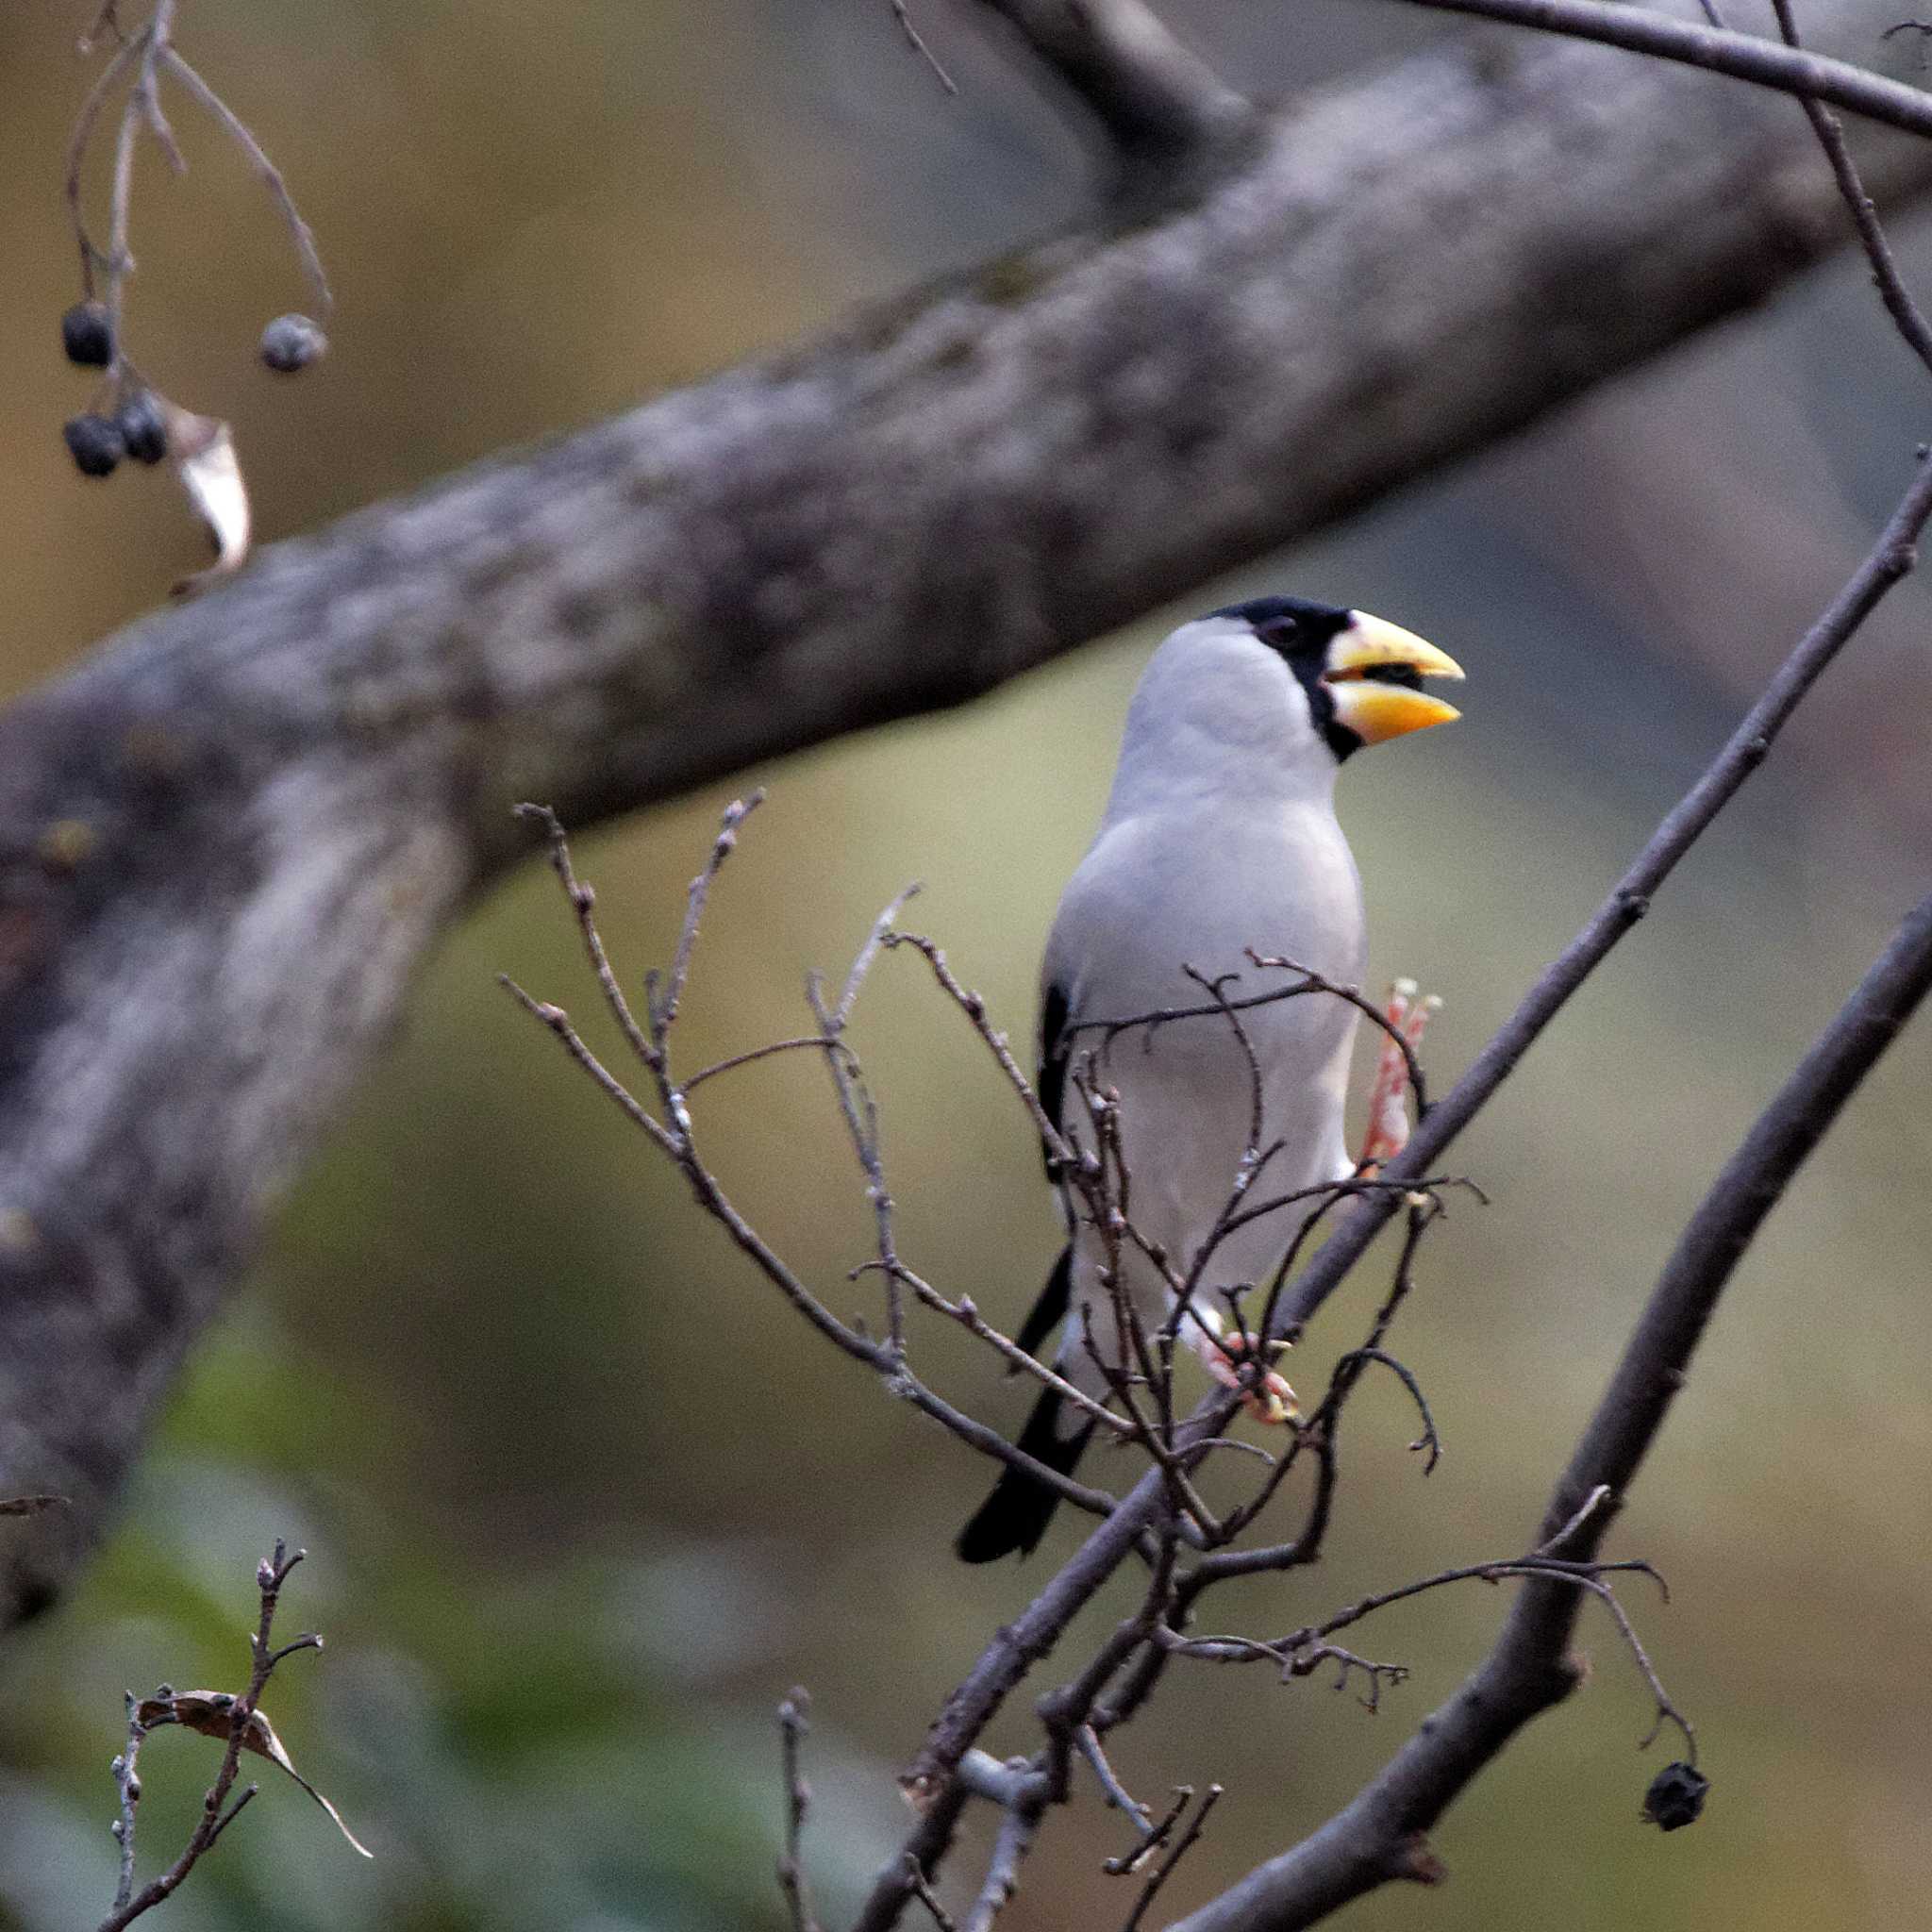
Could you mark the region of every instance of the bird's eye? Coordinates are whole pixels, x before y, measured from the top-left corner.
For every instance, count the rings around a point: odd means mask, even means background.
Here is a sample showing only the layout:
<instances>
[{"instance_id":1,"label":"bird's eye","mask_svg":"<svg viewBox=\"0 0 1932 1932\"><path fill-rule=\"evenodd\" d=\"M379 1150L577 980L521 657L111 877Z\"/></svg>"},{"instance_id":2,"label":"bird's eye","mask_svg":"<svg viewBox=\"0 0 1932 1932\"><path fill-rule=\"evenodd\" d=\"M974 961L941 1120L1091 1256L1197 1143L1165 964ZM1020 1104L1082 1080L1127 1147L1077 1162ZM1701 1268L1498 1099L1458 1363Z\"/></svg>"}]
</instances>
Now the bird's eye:
<instances>
[{"instance_id":1,"label":"bird's eye","mask_svg":"<svg viewBox=\"0 0 1932 1932\"><path fill-rule=\"evenodd\" d=\"M1280 615L1266 620L1259 628L1259 635L1262 641L1272 646L1278 648L1290 646L1296 641L1299 631L1297 620L1291 616Z\"/></svg>"}]
</instances>

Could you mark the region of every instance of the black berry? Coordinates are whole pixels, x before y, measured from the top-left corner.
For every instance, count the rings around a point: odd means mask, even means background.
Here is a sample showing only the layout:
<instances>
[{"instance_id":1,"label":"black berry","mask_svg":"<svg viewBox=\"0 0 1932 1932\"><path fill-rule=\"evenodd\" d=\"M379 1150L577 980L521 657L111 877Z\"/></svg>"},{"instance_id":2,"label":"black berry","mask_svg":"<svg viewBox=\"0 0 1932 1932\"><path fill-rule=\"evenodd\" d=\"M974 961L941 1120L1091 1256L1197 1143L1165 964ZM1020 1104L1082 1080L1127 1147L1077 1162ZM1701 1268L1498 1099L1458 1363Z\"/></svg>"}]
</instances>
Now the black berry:
<instances>
[{"instance_id":1,"label":"black berry","mask_svg":"<svg viewBox=\"0 0 1932 1932\"><path fill-rule=\"evenodd\" d=\"M106 367L112 361L114 350L113 329L106 306L96 301L85 301L69 308L61 318L61 330L64 352L71 361L80 366Z\"/></svg>"},{"instance_id":2,"label":"black berry","mask_svg":"<svg viewBox=\"0 0 1932 1932\"><path fill-rule=\"evenodd\" d=\"M126 449L122 433L113 421L91 412L77 416L64 425L63 436L76 467L87 476L105 477L114 471Z\"/></svg>"},{"instance_id":3,"label":"black berry","mask_svg":"<svg viewBox=\"0 0 1932 1932\"><path fill-rule=\"evenodd\" d=\"M167 455L168 445L166 420L160 406L151 391L141 390L128 396L116 414L114 422L130 458L148 465L158 462Z\"/></svg>"},{"instance_id":4,"label":"black berry","mask_svg":"<svg viewBox=\"0 0 1932 1932\"><path fill-rule=\"evenodd\" d=\"M291 313L278 317L265 326L260 341L260 352L263 362L272 370L287 374L296 373L317 360L326 352L326 336L311 319L304 315Z\"/></svg>"},{"instance_id":5,"label":"black berry","mask_svg":"<svg viewBox=\"0 0 1932 1932\"><path fill-rule=\"evenodd\" d=\"M1673 1763L1657 1774L1645 1792L1643 1818L1668 1833L1698 1821L1709 1790L1709 1780L1689 1764L1681 1761Z\"/></svg>"}]
</instances>

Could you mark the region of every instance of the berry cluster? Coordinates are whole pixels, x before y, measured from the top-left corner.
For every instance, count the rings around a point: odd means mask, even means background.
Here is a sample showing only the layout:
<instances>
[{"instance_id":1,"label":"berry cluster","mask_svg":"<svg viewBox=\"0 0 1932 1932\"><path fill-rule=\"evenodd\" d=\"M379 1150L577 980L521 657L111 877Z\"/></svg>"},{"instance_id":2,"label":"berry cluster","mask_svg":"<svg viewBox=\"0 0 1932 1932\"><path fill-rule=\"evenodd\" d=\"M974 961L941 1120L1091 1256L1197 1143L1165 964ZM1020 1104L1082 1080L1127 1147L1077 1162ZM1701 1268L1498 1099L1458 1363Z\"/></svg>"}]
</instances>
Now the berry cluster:
<instances>
[{"instance_id":1,"label":"berry cluster","mask_svg":"<svg viewBox=\"0 0 1932 1932\"><path fill-rule=\"evenodd\" d=\"M111 475L125 458L153 465L171 453L170 418L175 407L137 376L119 351L114 320L107 303L89 298L71 307L61 318L61 340L67 358L77 366L109 371L106 395L96 408L69 419L62 431L75 464L85 476L103 477ZM320 358L326 349L326 336L310 317L291 313L275 319L262 331L259 353L267 368L281 374L296 374Z\"/></svg>"},{"instance_id":2,"label":"berry cluster","mask_svg":"<svg viewBox=\"0 0 1932 1932\"><path fill-rule=\"evenodd\" d=\"M188 167L162 103L163 88L179 92L239 147L288 232L322 318L326 321L333 304L315 241L275 164L248 127L174 44L180 0L152 0L139 26L119 17L133 0L101 0L93 25L79 43L82 56L109 46L104 65L80 107L69 145L66 199L80 259L81 298L60 321L63 350L74 364L104 373L92 406L64 425L63 437L75 464L86 477L108 477L125 458L151 465L166 458L214 545L215 563L175 588L183 594L239 570L248 555L252 526L247 487L227 423L180 408L145 378L126 355L123 299L135 265L129 243L136 147L145 134L177 175ZM258 351L267 367L279 374L296 373L318 359L328 346L321 325L305 314L276 317L263 331ZM118 97L118 129L102 240L92 231L83 203L87 158L106 109Z\"/></svg>"}]
</instances>

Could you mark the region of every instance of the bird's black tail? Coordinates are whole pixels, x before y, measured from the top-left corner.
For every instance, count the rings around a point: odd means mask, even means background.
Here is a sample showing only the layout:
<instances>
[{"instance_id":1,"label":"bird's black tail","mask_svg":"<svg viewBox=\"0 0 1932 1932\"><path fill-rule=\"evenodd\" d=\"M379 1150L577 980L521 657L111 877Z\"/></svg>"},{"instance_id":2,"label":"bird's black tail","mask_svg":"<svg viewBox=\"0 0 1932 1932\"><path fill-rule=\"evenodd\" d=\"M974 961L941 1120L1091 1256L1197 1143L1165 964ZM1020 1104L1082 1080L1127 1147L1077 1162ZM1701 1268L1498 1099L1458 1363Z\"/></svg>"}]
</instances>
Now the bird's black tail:
<instances>
[{"instance_id":1,"label":"bird's black tail","mask_svg":"<svg viewBox=\"0 0 1932 1932\"><path fill-rule=\"evenodd\" d=\"M1037 1546L1060 1498L1057 1491L1016 1468L1008 1467L983 1504L961 1531L955 1547L962 1561L976 1564L994 1560L1012 1553L1028 1554ZM1093 1430L1091 1420L1069 1435L1061 1435L1057 1427L1065 1398L1052 1389L1042 1390L1016 1445L1039 1461L1063 1474L1073 1472Z\"/></svg>"}]
</instances>

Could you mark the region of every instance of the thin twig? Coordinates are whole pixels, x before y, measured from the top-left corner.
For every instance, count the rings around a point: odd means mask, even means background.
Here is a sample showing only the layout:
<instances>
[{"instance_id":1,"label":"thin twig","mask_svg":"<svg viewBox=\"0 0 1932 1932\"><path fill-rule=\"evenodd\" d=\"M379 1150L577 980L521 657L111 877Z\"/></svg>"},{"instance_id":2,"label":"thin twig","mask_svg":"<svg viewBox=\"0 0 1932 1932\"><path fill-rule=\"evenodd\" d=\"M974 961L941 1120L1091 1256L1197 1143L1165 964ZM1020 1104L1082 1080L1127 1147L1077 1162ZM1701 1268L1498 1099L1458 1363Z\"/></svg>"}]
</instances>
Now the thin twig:
<instances>
[{"instance_id":1,"label":"thin twig","mask_svg":"<svg viewBox=\"0 0 1932 1932\"><path fill-rule=\"evenodd\" d=\"M1223 1794L1224 1787L1216 1783L1209 1785L1187 1830L1150 1877L1135 1906L1123 1925L1122 1932L1136 1932L1145 1914L1181 1859L1200 1838L1211 1811Z\"/></svg>"},{"instance_id":2,"label":"thin twig","mask_svg":"<svg viewBox=\"0 0 1932 1932\"><path fill-rule=\"evenodd\" d=\"M727 807L705 865L691 881L687 894L687 908L671 966L661 991L652 1003L654 1034L661 1038L675 1023L688 980L702 919L711 887L736 845L739 827L763 801L765 794L761 787Z\"/></svg>"},{"instance_id":3,"label":"thin twig","mask_svg":"<svg viewBox=\"0 0 1932 1932\"><path fill-rule=\"evenodd\" d=\"M1398 1376L1415 1403L1423 1423L1423 1436L1407 1444L1410 1451L1424 1454L1424 1474L1431 1474L1441 1457L1441 1444L1438 1429L1428 1404L1416 1376L1401 1360L1378 1347L1365 1347L1351 1351L1341 1359L1349 1363L1374 1361L1388 1368Z\"/></svg>"},{"instance_id":4,"label":"thin twig","mask_svg":"<svg viewBox=\"0 0 1932 1932\"><path fill-rule=\"evenodd\" d=\"M1101 1869L1108 1876L1129 1875L1141 1869L1158 1855L1191 1805L1195 1794L1191 1786L1174 1787L1173 1801L1167 1812L1160 1818L1142 1827L1144 1834L1125 1856L1105 1859Z\"/></svg>"},{"instance_id":5,"label":"thin twig","mask_svg":"<svg viewBox=\"0 0 1932 1932\"><path fill-rule=\"evenodd\" d=\"M1872 198L1868 195L1838 118L1819 99L1807 95L1801 104L1830 166L1873 273L1881 300L1904 341L1928 371L1932 371L1932 327L1907 286ZM1772 0L1781 37L1795 51L1802 46L1791 0Z\"/></svg>"},{"instance_id":6,"label":"thin twig","mask_svg":"<svg viewBox=\"0 0 1932 1932\"><path fill-rule=\"evenodd\" d=\"M908 0L890 0L892 12L904 37L912 49L929 68L947 95L957 95L958 91L954 81L922 37L911 18Z\"/></svg>"},{"instance_id":7,"label":"thin twig","mask_svg":"<svg viewBox=\"0 0 1932 1932\"><path fill-rule=\"evenodd\" d=\"M994 1349L1017 1372L1028 1374L1093 1422L1124 1440L1140 1440L1142 1432L1135 1424L1113 1412L984 1320L972 1299L962 1296L957 1303L950 1301L923 1277L902 1265L898 1273L921 1303L958 1323L967 1331ZM883 1263L869 1260L853 1271L854 1275L881 1269ZM1253 1445L1231 1441L1224 1446L1249 1448Z\"/></svg>"},{"instance_id":8,"label":"thin twig","mask_svg":"<svg viewBox=\"0 0 1932 1932\"><path fill-rule=\"evenodd\" d=\"M1175 1023L1248 1011L1304 997L1324 995L1339 999L1368 1018L1402 1052L1420 1111L1426 1111L1426 1086L1413 1045L1379 1007L1357 988L1335 981L1288 958L1261 955L1249 947L1245 955L1257 969L1292 973L1296 983L1237 998L1222 995L1206 1004L1154 1008L1139 1014L1079 1021L1067 1028L1070 1037L1091 1031L1101 1033L1107 1041L1143 1028L1152 1029ZM1200 983L1202 975L1190 967L1189 974Z\"/></svg>"},{"instance_id":9,"label":"thin twig","mask_svg":"<svg viewBox=\"0 0 1932 1932\"><path fill-rule=\"evenodd\" d=\"M1797 706L1881 601L1916 566L1918 540L1932 510L1932 462L1922 461L1870 552L1788 657L1707 767L1665 818L1594 914L1539 979L1453 1089L1418 1124L1407 1149L1384 1169L1382 1180L1414 1182L1438 1162L1582 984L1644 914L1656 892L1758 766ZM1361 1256L1400 1199L1387 1191L1365 1195L1285 1296L1279 1312L1278 1332L1292 1333L1307 1324ZM1633 8L1615 9L1637 21L1676 27L1680 25Z\"/></svg>"},{"instance_id":10,"label":"thin twig","mask_svg":"<svg viewBox=\"0 0 1932 1932\"><path fill-rule=\"evenodd\" d=\"M687 1096L698 1087L718 1075L785 1053L808 1049L824 1052L839 1044L820 1032L769 1042L764 1045L737 1053L707 1066L678 1082L679 1091Z\"/></svg>"},{"instance_id":11,"label":"thin twig","mask_svg":"<svg viewBox=\"0 0 1932 1932\"><path fill-rule=\"evenodd\" d=\"M575 874L566 832L556 812L546 805L525 802L513 807L515 817L536 824L546 838L550 862L578 920L581 939L602 995L631 1049L646 1067L656 1064L658 1051L636 1018L609 963L595 916L596 896L593 889L580 881Z\"/></svg>"},{"instance_id":12,"label":"thin twig","mask_svg":"<svg viewBox=\"0 0 1932 1932\"><path fill-rule=\"evenodd\" d=\"M1020 1869L1037 1834L1041 1813L1036 1807L1012 1806L1004 1810L983 1885L961 1928L961 1932L989 1932L1018 1888Z\"/></svg>"},{"instance_id":13,"label":"thin twig","mask_svg":"<svg viewBox=\"0 0 1932 1932\"><path fill-rule=\"evenodd\" d=\"M293 241L301 265L314 293L321 317L326 322L334 308L333 297L312 230L301 214L285 179L245 125L212 88L171 45L160 50L160 63L237 143L264 187Z\"/></svg>"},{"instance_id":14,"label":"thin twig","mask_svg":"<svg viewBox=\"0 0 1932 1932\"><path fill-rule=\"evenodd\" d=\"M1151 1833L1153 1826L1148 1807L1133 1798L1115 1774L1091 1724L1083 1724L1073 1732L1075 1746L1093 1771L1109 1807L1122 1811L1143 1837Z\"/></svg>"},{"instance_id":15,"label":"thin twig","mask_svg":"<svg viewBox=\"0 0 1932 1932\"><path fill-rule=\"evenodd\" d=\"M110 259L92 241L87 228L81 197L83 166L96 120L111 91L142 51L142 39L124 39L84 99L70 138L65 182L65 194L79 252L83 297L94 299L96 267ZM111 19L111 8L104 10L103 21Z\"/></svg>"},{"instance_id":16,"label":"thin twig","mask_svg":"<svg viewBox=\"0 0 1932 1932\"><path fill-rule=\"evenodd\" d=\"M691 883L675 958L662 992L650 997L652 1070L673 1124L658 1121L586 1043L562 1008L538 1000L506 974L498 980L518 1003L554 1035L582 1070L682 1173L695 1199L799 1313L845 1354L874 1371L891 1393L908 1401L983 1454L1019 1470L1089 1513L1105 1516L1116 1506L1113 1496L1075 1482L1007 1441L1003 1436L948 1403L908 1369L901 1350L841 1321L746 1221L696 1152L690 1115L669 1075L664 1044L688 976L704 908L718 874L734 846L737 827L763 795L729 807L706 868ZM572 903L580 920L592 923L592 911L572 891ZM559 870L559 878L570 891L575 874Z\"/></svg>"},{"instance_id":17,"label":"thin twig","mask_svg":"<svg viewBox=\"0 0 1932 1932\"><path fill-rule=\"evenodd\" d=\"M122 1810L116 1834L121 1843L121 1876L113 1907L97 1932L117 1932L170 1897L258 1790L251 1784L229 1807L227 1801L237 1780L241 1757L266 1685L278 1663L294 1651L320 1648L320 1640L309 1636L276 1650L270 1641L281 1588L306 1553L298 1549L290 1553L278 1539L273 1556L258 1566L257 1575L260 1603L258 1624L250 1640L252 1666L248 1688L234 1700L225 1748L215 1780L205 1796L200 1820L175 1862L137 1893L132 1892L135 1811L141 1790L135 1764L142 1732L134 1699L129 1698L129 1739L126 1752L115 1760L114 1772L122 1795Z\"/></svg>"},{"instance_id":18,"label":"thin twig","mask_svg":"<svg viewBox=\"0 0 1932 1932\"><path fill-rule=\"evenodd\" d=\"M939 1932L957 1932L954 1923L940 1902L926 1879L916 1857L909 1853L906 1855L904 1875L907 1889L924 1907Z\"/></svg>"},{"instance_id":19,"label":"thin twig","mask_svg":"<svg viewBox=\"0 0 1932 1932\"><path fill-rule=\"evenodd\" d=\"M819 1932L800 1856L800 1840L809 1804L809 1792L800 1767L802 1739L808 1728L805 1714L808 1700L803 1689L794 1689L778 1707L785 1794L784 1845L777 1866L778 1882L785 1897L793 1932Z\"/></svg>"},{"instance_id":20,"label":"thin twig","mask_svg":"<svg viewBox=\"0 0 1932 1932\"><path fill-rule=\"evenodd\" d=\"M1214 152L1251 125L1254 109L1170 33L1158 15L1140 0L980 0L982 9L1006 21L1101 125L1122 165L1124 189L1138 180L1150 188L1172 184L1186 163L1196 155Z\"/></svg>"},{"instance_id":21,"label":"thin twig","mask_svg":"<svg viewBox=\"0 0 1932 1932\"><path fill-rule=\"evenodd\" d=\"M1595 0L1409 0L1409 4L1547 31L1676 62L1797 96L1814 98L1909 133L1932 135L1932 96L1850 63L1783 46L1756 36L1682 21L1647 8Z\"/></svg>"}]
</instances>

